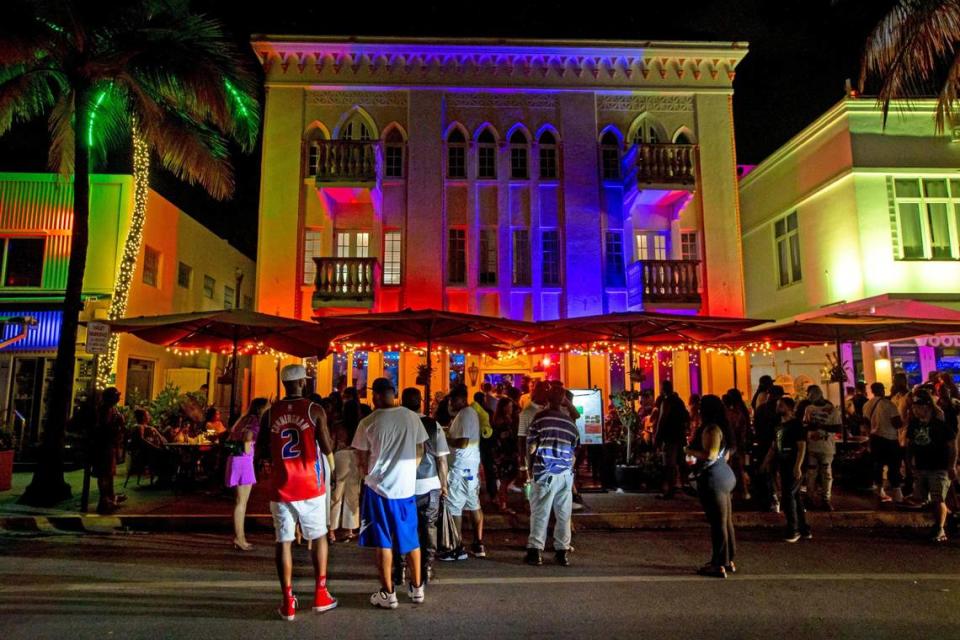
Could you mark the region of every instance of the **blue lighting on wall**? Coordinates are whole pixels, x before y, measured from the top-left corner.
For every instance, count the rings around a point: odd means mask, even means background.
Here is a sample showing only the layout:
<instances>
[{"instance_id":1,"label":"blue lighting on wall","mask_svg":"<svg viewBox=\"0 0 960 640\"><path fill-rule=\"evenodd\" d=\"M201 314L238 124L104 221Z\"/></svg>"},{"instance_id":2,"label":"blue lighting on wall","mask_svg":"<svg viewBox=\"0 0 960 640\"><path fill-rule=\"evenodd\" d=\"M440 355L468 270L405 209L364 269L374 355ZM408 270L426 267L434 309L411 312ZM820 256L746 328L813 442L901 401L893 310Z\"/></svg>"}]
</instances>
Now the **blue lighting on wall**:
<instances>
[{"instance_id":1,"label":"blue lighting on wall","mask_svg":"<svg viewBox=\"0 0 960 640\"><path fill-rule=\"evenodd\" d=\"M5 317L31 317L37 320L37 325L28 327L28 331L26 337L13 343L1 350L5 352L48 351L56 349L60 340L63 312L59 310L53 311L19 311L1 314ZM20 334L22 330L21 325L9 324L3 327L2 340L9 340Z\"/></svg>"}]
</instances>

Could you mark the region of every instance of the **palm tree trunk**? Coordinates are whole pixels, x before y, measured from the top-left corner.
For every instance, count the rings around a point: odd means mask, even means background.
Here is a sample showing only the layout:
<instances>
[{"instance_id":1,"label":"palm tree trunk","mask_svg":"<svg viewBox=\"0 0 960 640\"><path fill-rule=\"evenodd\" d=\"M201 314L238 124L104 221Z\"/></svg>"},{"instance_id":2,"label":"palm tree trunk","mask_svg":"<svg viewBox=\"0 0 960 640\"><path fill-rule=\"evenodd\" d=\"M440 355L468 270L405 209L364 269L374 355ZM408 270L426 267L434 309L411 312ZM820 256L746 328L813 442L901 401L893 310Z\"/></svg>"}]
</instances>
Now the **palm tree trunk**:
<instances>
[{"instance_id":1,"label":"palm tree trunk","mask_svg":"<svg viewBox=\"0 0 960 640\"><path fill-rule=\"evenodd\" d=\"M89 120L89 86L78 84L75 89L74 147L75 163L73 197L73 220L68 277L63 307L61 333L51 383L47 394L48 409L38 464L32 481L21 498L22 503L38 506L52 505L71 497L71 487L64 480L64 458L65 428L70 412L76 362L76 350L79 316L83 308L82 291L87 251L90 201L90 151L84 137L84 126Z\"/></svg>"}]
</instances>

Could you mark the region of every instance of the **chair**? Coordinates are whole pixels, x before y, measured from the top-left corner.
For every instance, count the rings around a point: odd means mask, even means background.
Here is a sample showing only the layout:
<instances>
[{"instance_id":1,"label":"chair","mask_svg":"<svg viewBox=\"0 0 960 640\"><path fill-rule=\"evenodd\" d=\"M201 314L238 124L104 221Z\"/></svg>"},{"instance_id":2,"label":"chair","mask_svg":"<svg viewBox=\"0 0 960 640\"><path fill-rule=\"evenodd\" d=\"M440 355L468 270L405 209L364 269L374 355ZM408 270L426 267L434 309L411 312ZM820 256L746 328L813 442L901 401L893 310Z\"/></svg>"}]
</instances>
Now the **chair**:
<instances>
[{"instance_id":1,"label":"chair","mask_svg":"<svg viewBox=\"0 0 960 640\"><path fill-rule=\"evenodd\" d=\"M139 486L143 475L147 475L152 486L154 479L154 475L149 463L149 457L147 448L138 438L132 438L128 445L129 461L127 467L127 472L123 487L126 488L132 475L136 475L137 481L137 486Z\"/></svg>"}]
</instances>

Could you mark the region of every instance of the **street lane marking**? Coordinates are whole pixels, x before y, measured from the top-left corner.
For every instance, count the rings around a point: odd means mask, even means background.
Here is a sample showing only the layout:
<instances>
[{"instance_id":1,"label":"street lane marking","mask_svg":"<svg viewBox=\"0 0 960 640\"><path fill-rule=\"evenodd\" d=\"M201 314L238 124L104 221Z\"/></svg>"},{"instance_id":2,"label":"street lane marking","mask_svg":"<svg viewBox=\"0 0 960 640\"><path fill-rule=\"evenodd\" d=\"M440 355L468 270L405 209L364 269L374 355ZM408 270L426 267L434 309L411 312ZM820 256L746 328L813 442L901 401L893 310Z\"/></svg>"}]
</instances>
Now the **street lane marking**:
<instances>
[{"instance_id":1,"label":"street lane marking","mask_svg":"<svg viewBox=\"0 0 960 640\"><path fill-rule=\"evenodd\" d=\"M202 589L225 589L270 590L277 588L274 580L218 580L212 581L160 580L148 581L101 583L66 583L39 585L0 586L0 595L7 594L58 592L90 592L121 593L134 592L147 593L161 591L196 591ZM435 588L450 586L497 586L543 584L600 584L716 582L716 579L690 575L628 575L624 576L556 576L443 578ZM732 576L725 584L740 582L850 582L873 581L885 582L960 581L960 574L945 574L933 573L911 574L835 573L823 574L760 574ZM329 583L334 587L352 585L368 587L375 582L375 578L339 580L332 576Z\"/></svg>"}]
</instances>

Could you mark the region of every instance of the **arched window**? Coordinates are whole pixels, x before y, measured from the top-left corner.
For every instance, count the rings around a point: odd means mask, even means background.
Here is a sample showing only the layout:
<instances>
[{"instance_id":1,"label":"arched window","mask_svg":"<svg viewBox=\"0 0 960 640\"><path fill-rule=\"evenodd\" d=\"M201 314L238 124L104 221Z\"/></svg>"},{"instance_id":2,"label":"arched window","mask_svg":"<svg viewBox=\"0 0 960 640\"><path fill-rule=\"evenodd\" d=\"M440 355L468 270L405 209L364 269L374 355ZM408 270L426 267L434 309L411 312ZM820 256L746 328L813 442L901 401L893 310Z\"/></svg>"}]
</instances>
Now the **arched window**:
<instances>
[{"instance_id":1,"label":"arched window","mask_svg":"<svg viewBox=\"0 0 960 640\"><path fill-rule=\"evenodd\" d=\"M399 128L394 126L390 128L384 138L384 167L385 177L390 178L402 178L404 175L404 160L405 140Z\"/></svg>"},{"instance_id":2,"label":"arched window","mask_svg":"<svg viewBox=\"0 0 960 640\"><path fill-rule=\"evenodd\" d=\"M339 134L339 138L343 140L364 141L368 141L372 140L373 135L368 125L362 116L358 113L354 113L346 123L341 128Z\"/></svg>"},{"instance_id":3,"label":"arched window","mask_svg":"<svg viewBox=\"0 0 960 640\"><path fill-rule=\"evenodd\" d=\"M485 128L477 138L478 150L478 170L477 177L480 179L496 179L497 175L496 167L497 151L496 139L490 128Z\"/></svg>"},{"instance_id":4,"label":"arched window","mask_svg":"<svg viewBox=\"0 0 960 640\"><path fill-rule=\"evenodd\" d=\"M551 131L547 130L540 134L538 142L539 152L539 169L540 179L549 180L557 179L558 175L558 163L557 144L555 135Z\"/></svg>"},{"instance_id":5,"label":"arched window","mask_svg":"<svg viewBox=\"0 0 960 640\"><path fill-rule=\"evenodd\" d=\"M447 178L452 179L463 179L467 177L466 166L466 154L467 142L463 130L458 127L454 127L449 133L446 140L447 146Z\"/></svg>"},{"instance_id":6,"label":"arched window","mask_svg":"<svg viewBox=\"0 0 960 640\"><path fill-rule=\"evenodd\" d=\"M633 134L632 142L635 144L657 144L666 142L667 140L662 128L653 118L647 117L642 117L636 125Z\"/></svg>"},{"instance_id":7,"label":"arched window","mask_svg":"<svg viewBox=\"0 0 960 640\"><path fill-rule=\"evenodd\" d=\"M511 166L511 179L516 179L520 180L529 178L528 163L528 141L522 130L518 129L510 136Z\"/></svg>"},{"instance_id":8,"label":"arched window","mask_svg":"<svg viewBox=\"0 0 960 640\"><path fill-rule=\"evenodd\" d=\"M676 135L674 140L674 144L689 145L693 143L688 134L685 130L680 130Z\"/></svg>"},{"instance_id":9,"label":"arched window","mask_svg":"<svg viewBox=\"0 0 960 640\"><path fill-rule=\"evenodd\" d=\"M620 160L620 140L612 131L608 130L604 134L601 139L601 165L603 178L606 180L615 180L619 179L621 175Z\"/></svg>"},{"instance_id":10,"label":"arched window","mask_svg":"<svg viewBox=\"0 0 960 640\"><path fill-rule=\"evenodd\" d=\"M321 152L320 145L321 141L326 140L326 136L323 130L319 127L312 127L306 134L304 138L307 148L307 157L305 171L305 176L314 177L317 173L317 166Z\"/></svg>"}]
</instances>

